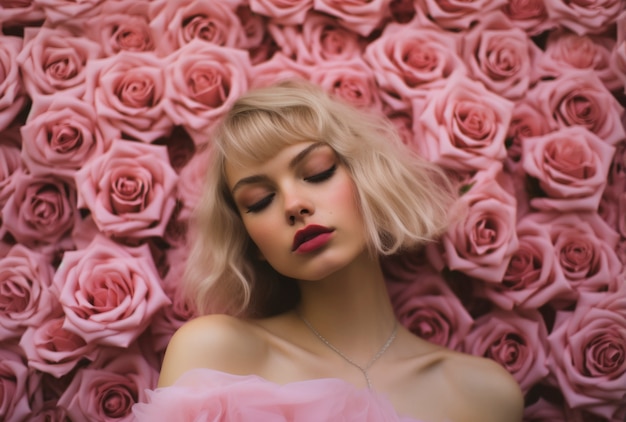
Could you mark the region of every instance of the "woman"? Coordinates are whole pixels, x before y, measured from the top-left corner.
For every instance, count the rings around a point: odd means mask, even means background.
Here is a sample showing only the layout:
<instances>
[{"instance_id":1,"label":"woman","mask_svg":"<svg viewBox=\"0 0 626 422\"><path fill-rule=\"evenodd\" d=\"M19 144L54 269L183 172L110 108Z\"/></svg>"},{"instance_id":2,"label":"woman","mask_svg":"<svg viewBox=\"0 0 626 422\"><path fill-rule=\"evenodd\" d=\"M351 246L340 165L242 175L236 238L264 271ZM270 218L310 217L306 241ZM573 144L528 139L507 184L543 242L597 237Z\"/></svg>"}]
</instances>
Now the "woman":
<instances>
[{"instance_id":1,"label":"woman","mask_svg":"<svg viewBox=\"0 0 626 422\"><path fill-rule=\"evenodd\" d=\"M162 418L212 420L371 420L472 421L520 421L523 405L520 389L510 375L493 361L454 352L419 339L397 323L386 290L379 257L415 248L443 232L454 197L451 186L440 170L408 152L386 120L352 109L305 82L288 82L251 92L239 99L222 123L213 148L211 169L197 215L198 230L190 258L184 287L203 316L189 322L175 333L166 352L157 391L151 392L150 403L137 405L134 410L139 419Z\"/></svg>"}]
</instances>

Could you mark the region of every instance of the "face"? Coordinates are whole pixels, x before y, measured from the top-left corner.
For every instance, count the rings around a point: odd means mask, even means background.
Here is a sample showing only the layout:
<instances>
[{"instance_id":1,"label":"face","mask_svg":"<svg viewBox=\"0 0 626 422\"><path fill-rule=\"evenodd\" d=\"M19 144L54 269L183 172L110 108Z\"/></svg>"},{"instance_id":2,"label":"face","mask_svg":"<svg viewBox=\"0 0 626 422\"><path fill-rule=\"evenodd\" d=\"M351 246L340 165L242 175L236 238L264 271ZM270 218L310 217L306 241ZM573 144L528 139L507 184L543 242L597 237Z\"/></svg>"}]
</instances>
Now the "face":
<instances>
[{"instance_id":1,"label":"face","mask_svg":"<svg viewBox=\"0 0 626 422\"><path fill-rule=\"evenodd\" d=\"M328 145L322 143L302 142L285 148L268 161L248 166L226 165L227 182L247 232L260 251L261 259L266 259L275 270L288 277L301 280L317 280L325 278L350 264L366 250L366 238L363 219L357 202L355 186L347 170L335 153Z\"/></svg>"}]
</instances>

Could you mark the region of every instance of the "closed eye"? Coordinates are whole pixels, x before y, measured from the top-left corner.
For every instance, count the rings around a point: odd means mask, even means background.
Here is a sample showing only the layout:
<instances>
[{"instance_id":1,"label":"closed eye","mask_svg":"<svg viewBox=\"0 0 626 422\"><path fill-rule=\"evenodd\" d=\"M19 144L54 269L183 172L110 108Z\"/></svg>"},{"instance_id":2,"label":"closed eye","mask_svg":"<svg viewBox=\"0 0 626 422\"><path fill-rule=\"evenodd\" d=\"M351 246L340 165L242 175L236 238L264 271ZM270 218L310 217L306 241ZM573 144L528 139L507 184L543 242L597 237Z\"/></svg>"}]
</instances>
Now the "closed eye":
<instances>
[{"instance_id":1,"label":"closed eye","mask_svg":"<svg viewBox=\"0 0 626 422\"><path fill-rule=\"evenodd\" d=\"M333 166L328 169L324 171L308 177L304 178L305 181L312 183L320 183L332 177L338 167L335 163Z\"/></svg>"},{"instance_id":2,"label":"closed eye","mask_svg":"<svg viewBox=\"0 0 626 422\"><path fill-rule=\"evenodd\" d=\"M255 213L261 211L269 205L272 201L276 193L272 193L253 204L247 207L246 212L247 213Z\"/></svg>"}]
</instances>

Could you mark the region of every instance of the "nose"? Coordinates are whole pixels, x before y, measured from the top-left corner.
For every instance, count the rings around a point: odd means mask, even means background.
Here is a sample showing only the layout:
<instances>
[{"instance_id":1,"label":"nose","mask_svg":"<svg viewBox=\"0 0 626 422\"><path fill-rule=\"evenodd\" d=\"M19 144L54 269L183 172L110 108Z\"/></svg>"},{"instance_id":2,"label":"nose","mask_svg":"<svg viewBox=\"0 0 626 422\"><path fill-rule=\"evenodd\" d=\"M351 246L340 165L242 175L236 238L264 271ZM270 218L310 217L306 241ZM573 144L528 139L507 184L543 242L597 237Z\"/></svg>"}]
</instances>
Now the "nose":
<instances>
[{"instance_id":1,"label":"nose","mask_svg":"<svg viewBox=\"0 0 626 422\"><path fill-rule=\"evenodd\" d=\"M312 215L314 212L314 206L312 201L304 195L296 193L294 193L285 197L285 210L287 222L292 225L299 221L303 221L308 216Z\"/></svg>"}]
</instances>

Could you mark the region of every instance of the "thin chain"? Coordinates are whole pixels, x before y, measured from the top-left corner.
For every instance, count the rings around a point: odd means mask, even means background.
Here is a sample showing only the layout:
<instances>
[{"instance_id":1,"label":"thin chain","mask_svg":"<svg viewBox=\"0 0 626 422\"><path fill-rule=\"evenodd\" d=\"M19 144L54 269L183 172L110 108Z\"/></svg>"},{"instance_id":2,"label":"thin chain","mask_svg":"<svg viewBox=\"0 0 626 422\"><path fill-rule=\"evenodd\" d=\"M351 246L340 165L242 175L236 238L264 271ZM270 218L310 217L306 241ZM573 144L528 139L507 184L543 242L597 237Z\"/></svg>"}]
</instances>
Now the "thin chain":
<instances>
[{"instance_id":1,"label":"thin chain","mask_svg":"<svg viewBox=\"0 0 626 422\"><path fill-rule=\"evenodd\" d=\"M387 340L376 354L365 366L361 366L348 357L327 340L327 339L318 332L304 316L298 313L300 318L311 331L314 334L327 346L341 357L347 362L361 371L365 378L368 389L371 389L371 382L367 371L371 368L374 363L383 355L393 342L397 333L397 322L394 318L394 326L392 332Z\"/></svg>"}]
</instances>

